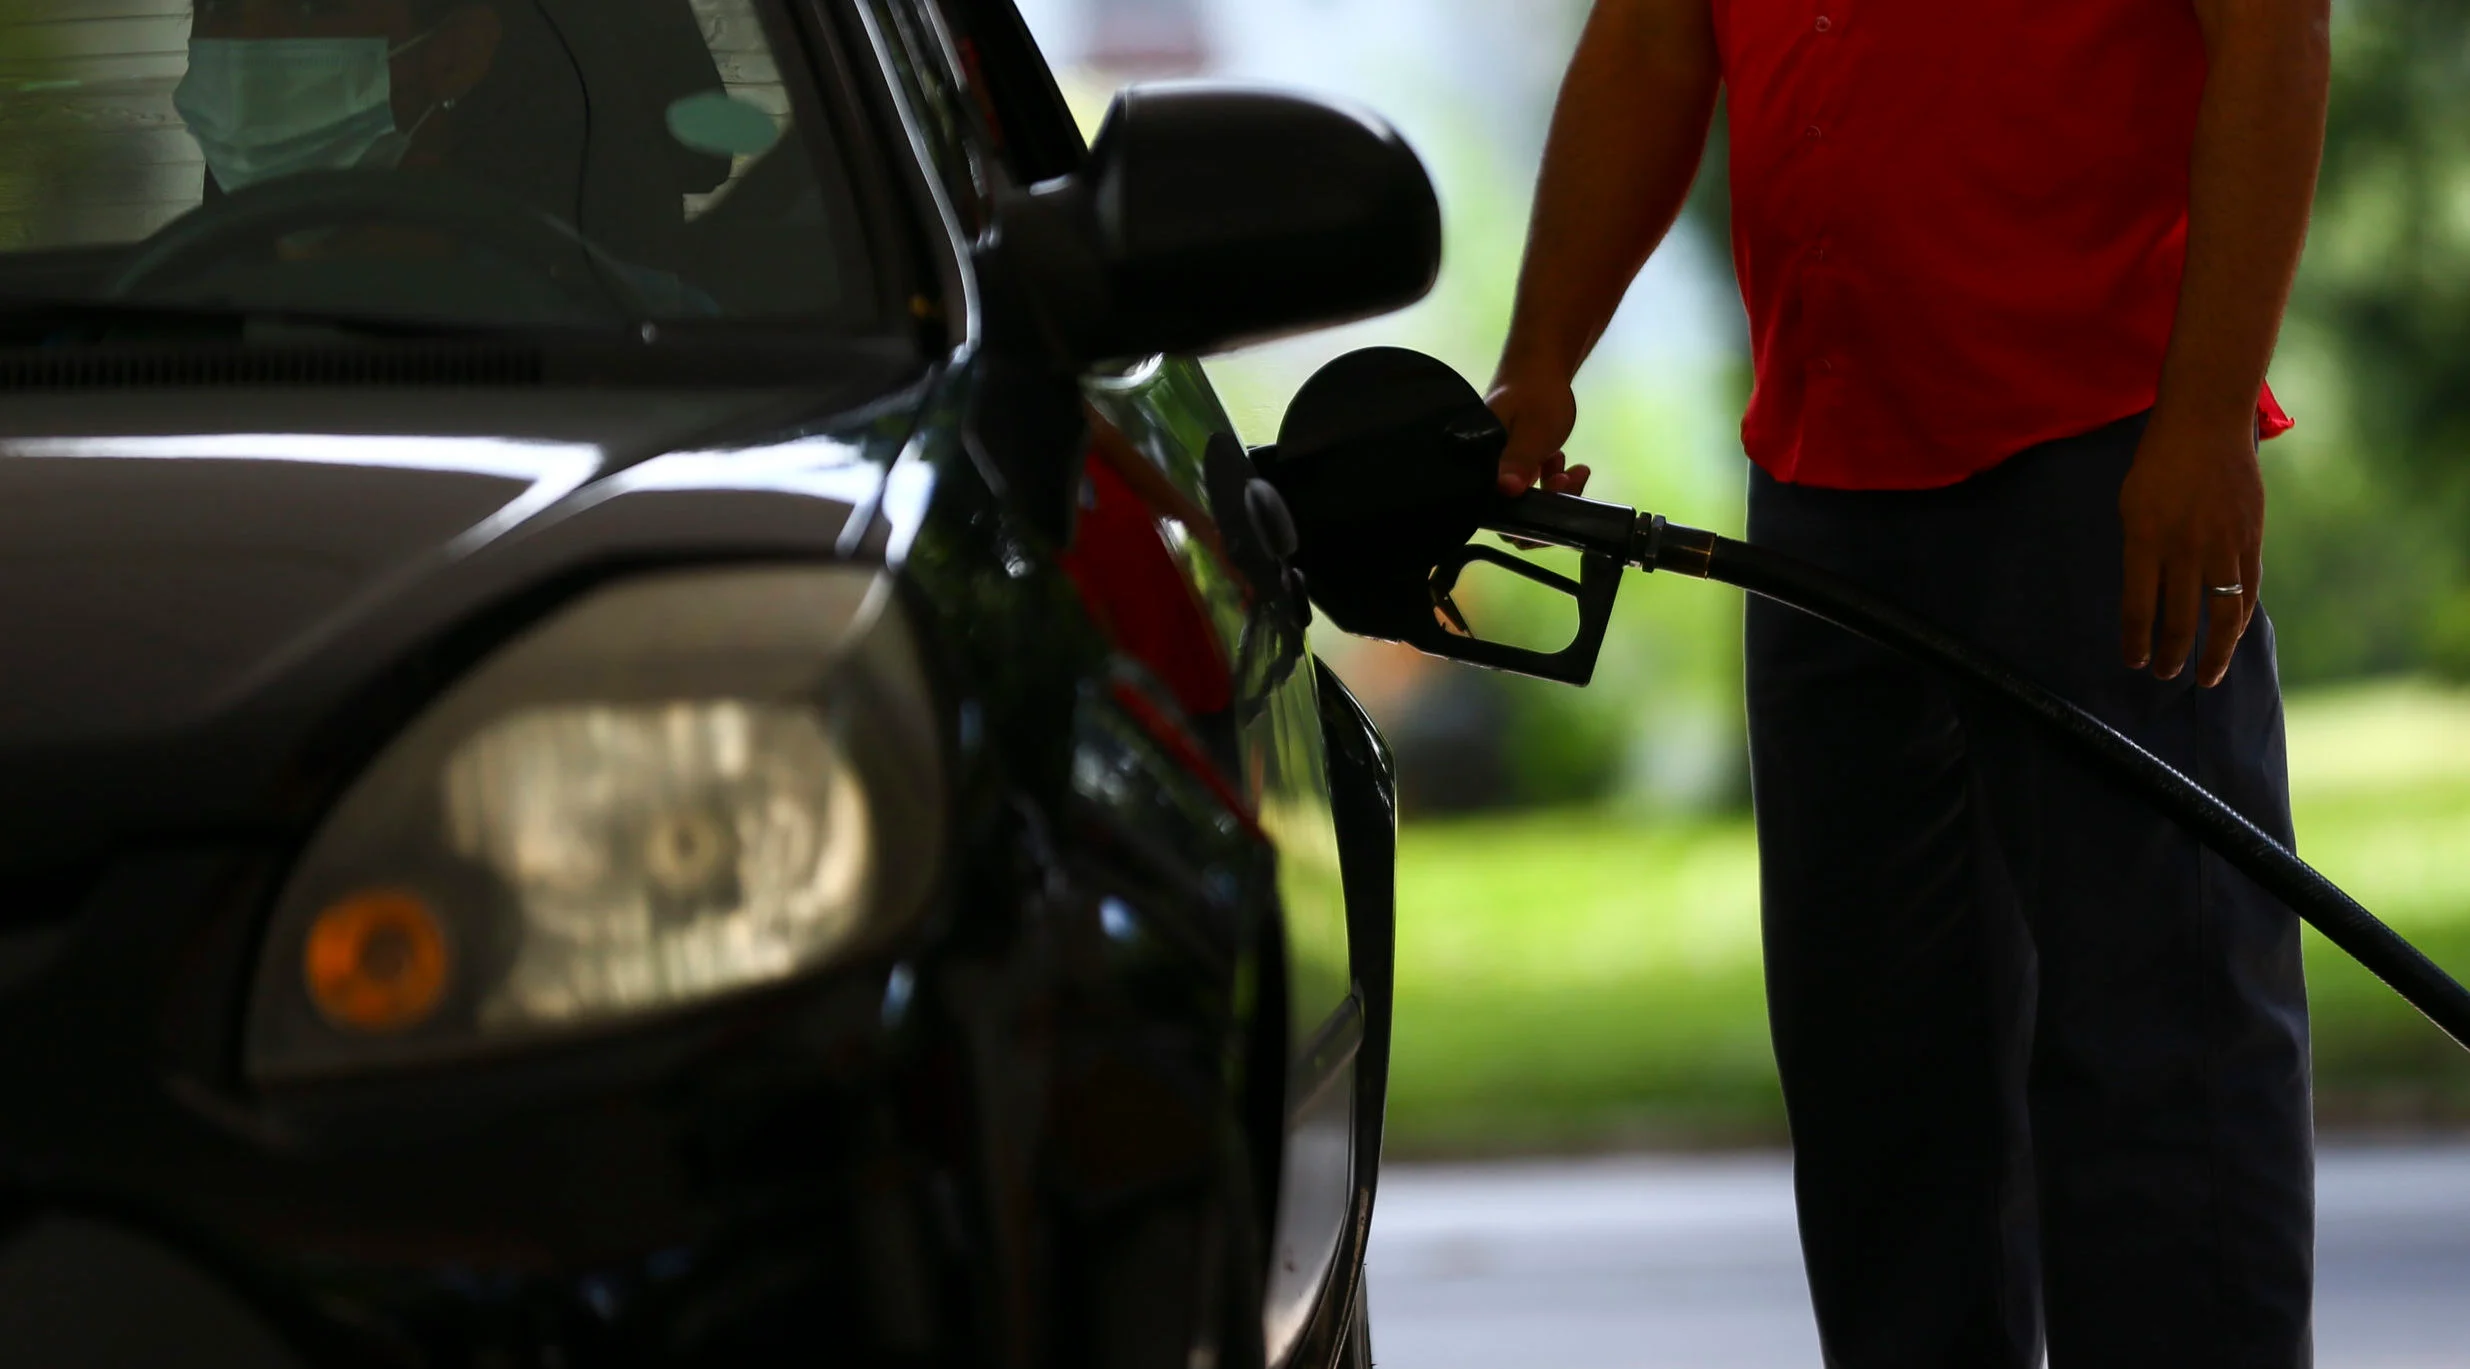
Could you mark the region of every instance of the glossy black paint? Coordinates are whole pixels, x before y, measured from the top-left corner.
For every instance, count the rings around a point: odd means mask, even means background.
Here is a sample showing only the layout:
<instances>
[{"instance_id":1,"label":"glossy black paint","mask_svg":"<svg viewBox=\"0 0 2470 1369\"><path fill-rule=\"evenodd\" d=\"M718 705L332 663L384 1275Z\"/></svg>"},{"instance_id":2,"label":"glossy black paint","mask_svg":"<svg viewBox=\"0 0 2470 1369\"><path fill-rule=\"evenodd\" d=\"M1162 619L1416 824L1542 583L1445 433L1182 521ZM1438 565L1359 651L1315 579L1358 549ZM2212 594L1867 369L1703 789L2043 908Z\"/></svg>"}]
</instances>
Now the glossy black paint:
<instances>
[{"instance_id":1,"label":"glossy black paint","mask_svg":"<svg viewBox=\"0 0 2470 1369\"><path fill-rule=\"evenodd\" d=\"M1030 338L981 287L969 187L991 157L945 39L990 6L860 0L803 11L810 53L865 97L884 183L901 189L925 326L917 345L845 359L800 385L644 387L521 368L443 392L379 376L69 390L38 367L0 401L0 969L0 1336L11 1361L279 1365L617 1364L1124 1365L1261 1362L1272 1246L1289 1240L1298 1174L1339 1196L1285 1363L1337 1363L1353 1343L1389 1037L1391 775L1376 733L1301 646L1299 607L1285 583L1262 585L1252 517L1225 418L1188 362L1093 378L991 340ZM944 879L927 917L882 951L771 990L516 1056L314 1087L264 1088L243 1075L239 1034L268 906L333 798L424 704L507 638L610 578L727 561L881 564L926 644L953 806ZM1033 482L1078 469L1086 401L1235 544L1186 564L1240 675L1229 717L1174 719L1228 763L1215 784L1125 699L1128 676L1059 563L1071 522ZM1293 1101L1345 1090L1340 1171L1297 1170ZM1342 898L1297 885L1326 847ZM1224 797L1251 767L1265 777L1257 812Z\"/></svg>"},{"instance_id":2,"label":"glossy black paint","mask_svg":"<svg viewBox=\"0 0 2470 1369\"><path fill-rule=\"evenodd\" d=\"M1317 662L1323 722L1328 736L1337 829L1344 855L1351 956L1365 1024L1357 1074L1356 1158L1346 1231L1321 1307L1295 1355L1295 1364L1369 1364L1368 1307L1361 1269L1369 1243L1385 1118L1395 998L1397 784L1394 760L1375 724L1332 670ZM1361 1361L1347 1358L1361 1346Z\"/></svg>"},{"instance_id":3,"label":"glossy black paint","mask_svg":"<svg viewBox=\"0 0 2470 1369\"><path fill-rule=\"evenodd\" d=\"M1438 277L1442 226L1435 194L1420 161L1396 133L1370 114L1263 90L1195 84L1134 89L1117 98L1082 168L998 201L997 240L1018 257L1056 345L1082 360L1212 350L1382 313L1422 298Z\"/></svg>"}]
</instances>

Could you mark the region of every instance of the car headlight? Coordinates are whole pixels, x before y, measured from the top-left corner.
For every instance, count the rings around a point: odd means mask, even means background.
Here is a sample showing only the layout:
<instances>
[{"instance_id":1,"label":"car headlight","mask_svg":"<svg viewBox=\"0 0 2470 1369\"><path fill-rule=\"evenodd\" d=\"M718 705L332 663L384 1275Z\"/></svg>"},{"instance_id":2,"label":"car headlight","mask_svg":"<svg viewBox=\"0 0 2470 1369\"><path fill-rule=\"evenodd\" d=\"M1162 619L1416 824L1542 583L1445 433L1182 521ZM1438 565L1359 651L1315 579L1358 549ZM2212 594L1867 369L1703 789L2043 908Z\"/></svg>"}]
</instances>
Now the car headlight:
<instances>
[{"instance_id":1,"label":"car headlight","mask_svg":"<svg viewBox=\"0 0 2470 1369\"><path fill-rule=\"evenodd\" d=\"M420 716L345 794L305 852L277 902L256 979L248 1039L250 1071L260 1078L303 1078L430 1060L606 1026L785 980L852 953L904 923L924 903L941 839L942 756L919 656L880 573L845 567L752 567L672 573L616 583L588 596L498 650Z\"/></svg>"}]
</instances>

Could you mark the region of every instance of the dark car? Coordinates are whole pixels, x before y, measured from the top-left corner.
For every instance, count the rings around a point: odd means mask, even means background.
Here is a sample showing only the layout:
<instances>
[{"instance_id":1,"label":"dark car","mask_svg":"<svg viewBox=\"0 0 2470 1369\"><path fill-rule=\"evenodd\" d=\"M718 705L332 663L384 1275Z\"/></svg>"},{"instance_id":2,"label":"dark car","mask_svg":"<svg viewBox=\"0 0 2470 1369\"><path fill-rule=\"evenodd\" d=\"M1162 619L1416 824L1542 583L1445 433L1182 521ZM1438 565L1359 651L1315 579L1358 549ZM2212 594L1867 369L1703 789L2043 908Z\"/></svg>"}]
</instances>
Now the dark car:
<instances>
[{"instance_id":1,"label":"dark car","mask_svg":"<svg viewBox=\"0 0 2470 1369\"><path fill-rule=\"evenodd\" d=\"M1381 738L1308 646L1290 525L1189 355L1398 306L1431 283L1439 216L1414 156L1373 119L1304 100L1209 86L1133 90L1086 145L1009 0L195 0L18 0L0 9L0 1355L7 1366L1360 1365L1369 1362L1361 1272L1377 1165L1390 1018L1392 786Z\"/></svg>"}]
</instances>

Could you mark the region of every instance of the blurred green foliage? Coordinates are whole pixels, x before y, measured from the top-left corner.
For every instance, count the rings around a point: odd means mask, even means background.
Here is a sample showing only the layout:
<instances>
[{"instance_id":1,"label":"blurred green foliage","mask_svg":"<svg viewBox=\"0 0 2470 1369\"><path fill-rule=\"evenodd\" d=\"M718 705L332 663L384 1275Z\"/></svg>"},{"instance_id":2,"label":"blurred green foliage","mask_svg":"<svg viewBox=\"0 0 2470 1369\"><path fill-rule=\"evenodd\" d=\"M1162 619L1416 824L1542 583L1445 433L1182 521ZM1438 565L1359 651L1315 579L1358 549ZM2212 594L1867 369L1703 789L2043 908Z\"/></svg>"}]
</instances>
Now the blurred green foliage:
<instances>
[{"instance_id":1,"label":"blurred green foliage","mask_svg":"<svg viewBox=\"0 0 2470 1369\"><path fill-rule=\"evenodd\" d=\"M2266 447L2271 503L2267 605L2277 619L2285 677L2299 683L2419 669L2470 679L2470 410L2470 102L2470 4L2462 0L2347 0L2335 7L2333 96L2317 211L2274 381L2301 428Z\"/></svg>"},{"instance_id":2,"label":"blurred green foliage","mask_svg":"<svg viewBox=\"0 0 2470 1369\"><path fill-rule=\"evenodd\" d=\"M1590 809L1410 824L1400 861L1397 1042L1390 1105L1391 1152L1400 1155L1783 1139L1781 1099L1767 1037L1760 964L1757 857L1751 826L1739 817L1640 822ZM2402 682L2300 694L2291 703L2291 763L2300 846L2313 862L2456 973L2470 973L2470 695ZM2329 1126L2470 1121L2470 1058L2340 952L2308 933L2319 1113Z\"/></svg>"}]
</instances>

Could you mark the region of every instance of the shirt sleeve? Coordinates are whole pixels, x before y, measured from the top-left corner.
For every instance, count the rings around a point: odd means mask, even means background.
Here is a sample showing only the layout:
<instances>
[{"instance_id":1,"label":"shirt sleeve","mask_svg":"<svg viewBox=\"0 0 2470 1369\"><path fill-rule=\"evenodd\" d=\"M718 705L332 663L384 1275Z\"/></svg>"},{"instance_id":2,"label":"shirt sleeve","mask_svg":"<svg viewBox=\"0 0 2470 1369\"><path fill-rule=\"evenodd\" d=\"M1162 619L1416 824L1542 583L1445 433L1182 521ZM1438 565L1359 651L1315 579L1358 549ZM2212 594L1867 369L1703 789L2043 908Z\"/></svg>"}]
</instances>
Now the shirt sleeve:
<instances>
[{"instance_id":1,"label":"shirt sleeve","mask_svg":"<svg viewBox=\"0 0 2470 1369\"><path fill-rule=\"evenodd\" d=\"M2268 383L2260 393L2258 407L2258 434L2260 439L2269 440L2289 431L2295 426L2295 421L2283 408Z\"/></svg>"}]
</instances>

